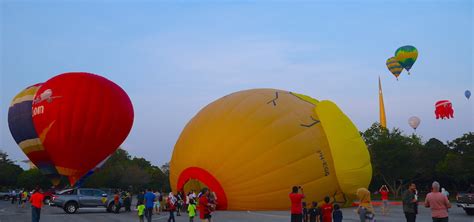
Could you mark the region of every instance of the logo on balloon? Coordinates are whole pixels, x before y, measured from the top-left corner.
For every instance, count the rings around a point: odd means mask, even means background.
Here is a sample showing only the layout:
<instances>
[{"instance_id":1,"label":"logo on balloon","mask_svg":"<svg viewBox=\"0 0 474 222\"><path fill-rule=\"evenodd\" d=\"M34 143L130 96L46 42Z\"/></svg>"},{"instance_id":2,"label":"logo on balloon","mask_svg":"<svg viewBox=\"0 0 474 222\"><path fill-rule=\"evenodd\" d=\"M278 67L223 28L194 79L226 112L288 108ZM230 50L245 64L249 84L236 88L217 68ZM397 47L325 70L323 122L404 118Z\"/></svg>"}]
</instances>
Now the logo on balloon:
<instances>
[{"instance_id":1,"label":"logo on balloon","mask_svg":"<svg viewBox=\"0 0 474 222\"><path fill-rule=\"evenodd\" d=\"M33 100L33 105L39 104L40 103L44 101L46 101L49 103L51 103L55 98L59 98L62 96L53 96L53 92L52 89L46 89L45 91L38 96ZM37 116L35 115L43 114L45 109L43 105L37 107L33 107L32 112L32 116Z\"/></svg>"},{"instance_id":2,"label":"logo on balloon","mask_svg":"<svg viewBox=\"0 0 474 222\"><path fill-rule=\"evenodd\" d=\"M329 176L330 172L329 171L329 166L323 152L320 150L318 150L317 153L319 154L319 158L322 162L323 170L324 170L324 174L325 176Z\"/></svg>"},{"instance_id":3,"label":"logo on balloon","mask_svg":"<svg viewBox=\"0 0 474 222\"><path fill-rule=\"evenodd\" d=\"M50 89L48 89L41 93L40 96L34 99L33 104L37 104L42 102L44 101L48 101L46 102L50 103L56 98L60 98L60 96L53 96L53 91Z\"/></svg>"}]
</instances>

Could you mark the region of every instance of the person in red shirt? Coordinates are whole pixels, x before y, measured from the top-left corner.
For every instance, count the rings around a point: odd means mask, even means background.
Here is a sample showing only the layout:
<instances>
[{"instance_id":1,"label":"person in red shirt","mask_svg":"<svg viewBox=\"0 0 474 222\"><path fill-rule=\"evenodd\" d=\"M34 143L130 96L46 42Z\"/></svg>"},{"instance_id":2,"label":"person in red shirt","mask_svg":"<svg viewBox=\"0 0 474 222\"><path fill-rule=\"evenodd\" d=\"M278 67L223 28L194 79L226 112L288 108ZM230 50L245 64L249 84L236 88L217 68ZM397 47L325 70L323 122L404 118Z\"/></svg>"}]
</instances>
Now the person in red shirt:
<instances>
[{"instance_id":1,"label":"person in red shirt","mask_svg":"<svg viewBox=\"0 0 474 222\"><path fill-rule=\"evenodd\" d=\"M332 222L332 219L333 205L334 204L330 203L330 197L326 196L324 199L324 203L325 202L321 207L322 214L323 218L323 222Z\"/></svg>"},{"instance_id":2,"label":"person in red shirt","mask_svg":"<svg viewBox=\"0 0 474 222\"><path fill-rule=\"evenodd\" d=\"M201 190L201 194L202 194L199 198L199 206L198 204L199 215L202 222L210 222L211 217L211 213L210 209L214 207L209 201L209 193L210 193L208 188L204 188Z\"/></svg>"},{"instance_id":3,"label":"person in red shirt","mask_svg":"<svg viewBox=\"0 0 474 222\"><path fill-rule=\"evenodd\" d=\"M42 191L38 186L34 191L34 192L30 198L31 205L32 209L32 221L35 222L39 222L40 220L41 209L43 204L44 196L42 193Z\"/></svg>"},{"instance_id":4,"label":"person in red shirt","mask_svg":"<svg viewBox=\"0 0 474 222\"><path fill-rule=\"evenodd\" d=\"M120 204L120 200L119 191L116 191L114 195L114 201L115 209L114 213L118 214L120 211L121 206Z\"/></svg>"},{"instance_id":5,"label":"person in red shirt","mask_svg":"<svg viewBox=\"0 0 474 222\"><path fill-rule=\"evenodd\" d=\"M303 188L300 186L294 186L292 187L292 191L289 195L289 197L291 201L291 222L301 222L302 220L302 208L303 210L302 204L302 200L303 200L305 196L304 195ZM300 192L302 193L298 193L298 190L302 191Z\"/></svg>"},{"instance_id":6,"label":"person in red shirt","mask_svg":"<svg viewBox=\"0 0 474 222\"><path fill-rule=\"evenodd\" d=\"M382 207L382 215L386 215L388 212L388 198L389 190L387 186L386 185L382 185L382 186L379 190L383 204Z\"/></svg>"}]
</instances>

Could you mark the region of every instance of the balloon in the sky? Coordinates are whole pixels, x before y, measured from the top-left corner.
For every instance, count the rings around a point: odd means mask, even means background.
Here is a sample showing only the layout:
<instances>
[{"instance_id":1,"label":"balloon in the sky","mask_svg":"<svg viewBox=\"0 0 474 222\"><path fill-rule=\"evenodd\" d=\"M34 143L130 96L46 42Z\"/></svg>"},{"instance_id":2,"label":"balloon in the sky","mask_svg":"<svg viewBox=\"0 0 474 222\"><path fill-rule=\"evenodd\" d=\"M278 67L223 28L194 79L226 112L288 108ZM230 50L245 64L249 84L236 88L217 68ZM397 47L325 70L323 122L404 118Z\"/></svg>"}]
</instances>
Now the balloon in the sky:
<instances>
[{"instance_id":1,"label":"balloon in the sky","mask_svg":"<svg viewBox=\"0 0 474 222\"><path fill-rule=\"evenodd\" d=\"M469 99L471 95L471 92L468 90L466 90L465 93L464 93L466 98Z\"/></svg>"},{"instance_id":2,"label":"balloon in the sky","mask_svg":"<svg viewBox=\"0 0 474 222\"><path fill-rule=\"evenodd\" d=\"M34 127L32 119L32 104L34 95L41 86L41 82L40 84L36 84L26 88L14 97L10 105L8 113L8 122L11 134L18 145L29 159L46 177L50 179L53 185L58 185L61 177L57 172L53 162L42 144Z\"/></svg>"},{"instance_id":3,"label":"balloon in the sky","mask_svg":"<svg viewBox=\"0 0 474 222\"><path fill-rule=\"evenodd\" d=\"M372 171L368 150L357 129L348 117L332 101L319 101L308 96L277 89L253 89L238 92L225 96L209 104L191 119L182 132L175 146L170 164L170 181L173 191L182 190L186 192L192 189L197 190L205 185L215 192L218 200L218 209L241 210L281 210L290 208L288 196L292 186L299 185L304 187L305 195L316 201L321 201L327 194L339 202L351 201L359 187L367 187L371 181Z\"/></svg>"},{"instance_id":4,"label":"balloon in the sky","mask_svg":"<svg viewBox=\"0 0 474 222\"><path fill-rule=\"evenodd\" d=\"M36 131L40 136L41 141L48 152L59 174L68 176L71 186L83 176L117 149L127 136L131 129L133 121L133 107L128 95L119 86L103 77L94 74L79 72L65 73L52 78L45 82L36 93L33 104L33 120Z\"/></svg>"},{"instance_id":5,"label":"balloon in the sky","mask_svg":"<svg viewBox=\"0 0 474 222\"><path fill-rule=\"evenodd\" d=\"M408 46L403 46L397 49L395 53L395 57L404 69L405 68L408 72L408 74L410 74L410 70L417 59L418 55L418 53L417 49L413 46L407 45Z\"/></svg>"},{"instance_id":6,"label":"balloon in the sky","mask_svg":"<svg viewBox=\"0 0 474 222\"><path fill-rule=\"evenodd\" d=\"M408 121L408 122L410 126L411 127L415 130L417 129L421 121L418 117L414 116L413 116L409 118Z\"/></svg>"},{"instance_id":7,"label":"balloon in the sky","mask_svg":"<svg viewBox=\"0 0 474 222\"><path fill-rule=\"evenodd\" d=\"M436 119L440 119L439 118L443 119L447 118L448 119L453 118L454 111L452 105L452 103L448 100L441 100L435 103L435 111Z\"/></svg>"},{"instance_id":8,"label":"balloon in the sky","mask_svg":"<svg viewBox=\"0 0 474 222\"><path fill-rule=\"evenodd\" d=\"M403 69L403 68L398 61L393 57L392 57L388 59L387 58L386 65L389 70L397 79L398 81L398 76L399 76Z\"/></svg>"}]
</instances>

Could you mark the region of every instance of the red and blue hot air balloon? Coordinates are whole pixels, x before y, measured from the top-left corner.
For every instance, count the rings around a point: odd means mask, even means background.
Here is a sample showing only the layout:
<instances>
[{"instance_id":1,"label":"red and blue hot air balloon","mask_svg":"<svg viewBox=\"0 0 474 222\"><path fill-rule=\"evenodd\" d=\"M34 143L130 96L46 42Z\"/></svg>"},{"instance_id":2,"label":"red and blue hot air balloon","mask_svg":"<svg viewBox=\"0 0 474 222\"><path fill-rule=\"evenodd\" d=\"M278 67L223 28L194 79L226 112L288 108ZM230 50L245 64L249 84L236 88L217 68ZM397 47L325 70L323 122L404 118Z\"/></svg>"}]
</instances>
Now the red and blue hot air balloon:
<instances>
[{"instance_id":1,"label":"red and blue hot air balloon","mask_svg":"<svg viewBox=\"0 0 474 222\"><path fill-rule=\"evenodd\" d=\"M123 89L106 78L93 74L81 72L73 72L59 75L47 80L36 93L32 107L33 113L33 121L36 131L40 136L41 141L51 158L59 174L67 176L72 185L117 149L126 138L132 127L134 115L132 104L130 99Z\"/></svg>"},{"instance_id":2,"label":"red and blue hot air balloon","mask_svg":"<svg viewBox=\"0 0 474 222\"><path fill-rule=\"evenodd\" d=\"M53 185L58 185L61 177L58 173L50 156L41 142L33 124L32 117L32 104L34 95L43 84L39 83L26 88L16 95L11 102L8 112L8 122L10 131L15 141L30 160L44 175L50 179Z\"/></svg>"}]
</instances>

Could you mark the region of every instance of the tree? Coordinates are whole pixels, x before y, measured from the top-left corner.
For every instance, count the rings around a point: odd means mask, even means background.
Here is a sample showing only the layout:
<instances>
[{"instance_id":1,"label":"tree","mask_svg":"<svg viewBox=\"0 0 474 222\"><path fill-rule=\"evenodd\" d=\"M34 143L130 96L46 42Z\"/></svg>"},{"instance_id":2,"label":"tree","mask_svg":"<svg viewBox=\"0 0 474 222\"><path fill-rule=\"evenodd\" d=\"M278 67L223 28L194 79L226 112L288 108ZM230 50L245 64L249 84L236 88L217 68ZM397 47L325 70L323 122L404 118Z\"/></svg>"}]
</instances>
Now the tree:
<instances>
[{"instance_id":1,"label":"tree","mask_svg":"<svg viewBox=\"0 0 474 222\"><path fill-rule=\"evenodd\" d=\"M420 180L424 182L428 183L432 182L433 178L438 178L443 176L436 173L436 169L437 165L441 162L450 151L449 147L439 140L434 138L432 138L422 146L417 155L422 161L417 162L417 167L419 170L421 176Z\"/></svg>"},{"instance_id":2,"label":"tree","mask_svg":"<svg viewBox=\"0 0 474 222\"><path fill-rule=\"evenodd\" d=\"M37 185L43 188L48 188L52 186L51 182L39 171L41 170L34 168L36 169L32 169L25 171L23 171L18 177L18 181L17 185L22 188L24 188L30 190L34 189Z\"/></svg>"},{"instance_id":3,"label":"tree","mask_svg":"<svg viewBox=\"0 0 474 222\"><path fill-rule=\"evenodd\" d=\"M149 161L143 158L134 157L133 160L126 150L118 149L107 161L103 166L103 167L96 172L89 178L85 182L84 186L93 187L116 188L129 189L130 187L135 191L142 189L149 188L157 190L169 190L169 185L168 178L157 166L153 166Z\"/></svg>"},{"instance_id":4,"label":"tree","mask_svg":"<svg viewBox=\"0 0 474 222\"><path fill-rule=\"evenodd\" d=\"M395 196L399 196L401 188L418 177L420 173L415 166L416 152L422 146L420 138L415 135L409 136L404 136L400 130L395 128L390 131L379 124L375 123L362 134L370 152L373 170L374 183L372 183L371 189L377 190L382 183L387 185L394 194Z\"/></svg>"},{"instance_id":5,"label":"tree","mask_svg":"<svg viewBox=\"0 0 474 222\"><path fill-rule=\"evenodd\" d=\"M458 190L463 190L467 188L469 184L474 182L474 135L471 131L458 138L448 143L449 151L445 156L441 162L437 165L436 170L438 174L443 175L444 178L446 178L446 184L450 185L453 189Z\"/></svg>"},{"instance_id":6,"label":"tree","mask_svg":"<svg viewBox=\"0 0 474 222\"><path fill-rule=\"evenodd\" d=\"M7 153L4 152L0 150L0 188L3 187L7 187L12 188L17 186L17 181L18 177L23 171L23 170L20 166L16 165L13 161L9 159Z\"/></svg>"},{"instance_id":7,"label":"tree","mask_svg":"<svg viewBox=\"0 0 474 222\"><path fill-rule=\"evenodd\" d=\"M161 169L164 174L169 177L170 173L170 167L169 162L166 162L165 164L161 166Z\"/></svg>"}]
</instances>

